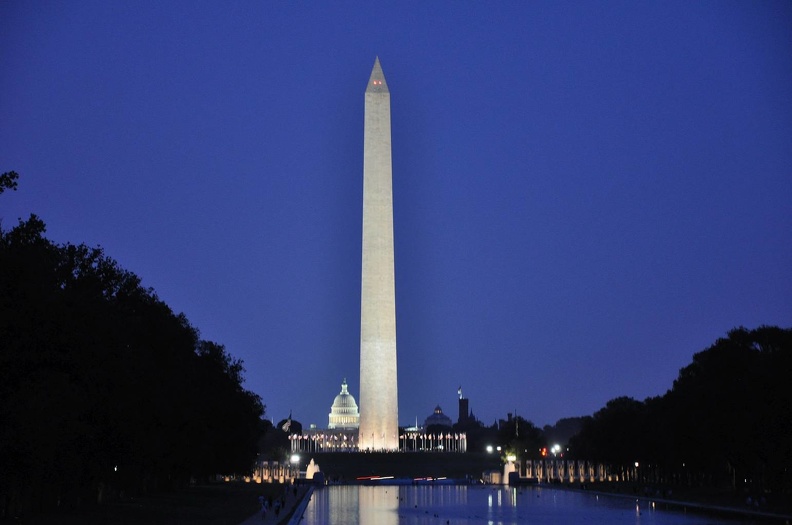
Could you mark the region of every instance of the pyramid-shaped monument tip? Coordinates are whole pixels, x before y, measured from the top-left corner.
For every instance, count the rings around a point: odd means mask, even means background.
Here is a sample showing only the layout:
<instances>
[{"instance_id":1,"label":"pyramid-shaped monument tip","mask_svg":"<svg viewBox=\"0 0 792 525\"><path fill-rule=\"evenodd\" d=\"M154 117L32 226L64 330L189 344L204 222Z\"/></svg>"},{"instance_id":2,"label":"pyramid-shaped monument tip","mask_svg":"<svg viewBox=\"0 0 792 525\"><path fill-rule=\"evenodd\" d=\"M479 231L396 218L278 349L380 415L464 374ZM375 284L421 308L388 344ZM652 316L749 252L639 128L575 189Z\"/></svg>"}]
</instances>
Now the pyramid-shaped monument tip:
<instances>
[{"instance_id":1,"label":"pyramid-shaped monument tip","mask_svg":"<svg viewBox=\"0 0 792 525\"><path fill-rule=\"evenodd\" d=\"M389 93L388 87L384 75L379 59L376 56L375 61L366 90L367 93Z\"/></svg>"}]
</instances>

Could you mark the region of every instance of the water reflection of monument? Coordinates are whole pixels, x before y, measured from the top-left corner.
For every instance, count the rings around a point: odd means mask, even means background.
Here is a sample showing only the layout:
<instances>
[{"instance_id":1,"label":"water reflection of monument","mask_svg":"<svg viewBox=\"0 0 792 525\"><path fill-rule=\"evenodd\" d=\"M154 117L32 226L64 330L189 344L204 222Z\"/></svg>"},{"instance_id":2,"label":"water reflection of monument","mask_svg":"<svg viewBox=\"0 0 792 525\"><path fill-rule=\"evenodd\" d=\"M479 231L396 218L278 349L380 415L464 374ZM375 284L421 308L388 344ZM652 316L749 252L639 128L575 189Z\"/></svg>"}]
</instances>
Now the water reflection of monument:
<instances>
[{"instance_id":1,"label":"water reflection of monument","mask_svg":"<svg viewBox=\"0 0 792 525\"><path fill-rule=\"evenodd\" d=\"M398 490L392 491L387 491L378 490L380 487L368 486L358 486L358 511L359 519L358 523L365 524L399 524L398 508L399 504Z\"/></svg>"},{"instance_id":2,"label":"water reflection of monument","mask_svg":"<svg viewBox=\"0 0 792 525\"><path fill-rule=\"evenodd\" d=\"M335 486L328 490L315 491L303 516L304 523L320 524L333 523L356 524L372 524L395 525L399 523L399 489L395 487L349 486Z\"/></svg>"},{"instance_id":3,"label":"water reflection of monument","mask_svg":"<svg viewBox=\"0 0 792 525\"><path fill-rule=\"evenodd\" d=\"M357 524L429 524L494 523L503 524L526 523L536 524L557 523L669 523L689 525L714 521L695 514L684 514L672 508L663 509L649 498L638 501L633 498L596 498L584 491L571 491L553 487L524 487L519 489L505 486L484 488L473 486L421 486L399 487L388 486L366 487L337 485L314 492L300 523L307 525L322 525L330 523Z\"/></svg>"}]
</instances>

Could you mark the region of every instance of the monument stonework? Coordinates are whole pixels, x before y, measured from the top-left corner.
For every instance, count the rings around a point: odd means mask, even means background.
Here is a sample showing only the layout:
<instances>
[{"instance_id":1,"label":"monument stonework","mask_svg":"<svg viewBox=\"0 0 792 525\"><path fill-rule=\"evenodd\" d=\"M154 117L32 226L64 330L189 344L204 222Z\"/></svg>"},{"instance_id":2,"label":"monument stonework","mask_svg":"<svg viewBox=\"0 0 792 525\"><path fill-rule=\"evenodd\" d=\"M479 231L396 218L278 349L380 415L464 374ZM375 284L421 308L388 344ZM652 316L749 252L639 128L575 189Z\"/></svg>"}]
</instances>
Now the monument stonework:
<instances>
[{"instance_id":1,"label":"monument stonework","mask_svg":"<svg viewBox=\"0 0 792 525\"><path fill-rule=\"evenodd\" d=\"M359 450L398 450L398 410L394 256L390 104L390 94L378 57L374 64L365 94L363 215L361 299L360 380L360 397Z\"/></svg>"}]
</instances>

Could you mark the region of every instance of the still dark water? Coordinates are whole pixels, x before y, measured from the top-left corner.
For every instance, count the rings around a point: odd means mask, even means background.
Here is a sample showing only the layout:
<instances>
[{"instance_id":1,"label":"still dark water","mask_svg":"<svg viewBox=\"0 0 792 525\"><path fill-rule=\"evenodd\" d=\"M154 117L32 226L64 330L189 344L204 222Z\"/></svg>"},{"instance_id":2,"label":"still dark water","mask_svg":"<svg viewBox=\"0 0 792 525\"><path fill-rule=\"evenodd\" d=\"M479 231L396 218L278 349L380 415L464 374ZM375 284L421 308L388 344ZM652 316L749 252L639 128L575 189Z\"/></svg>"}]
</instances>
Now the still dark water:
<instances>
[{"instance_id":1,"label":"still dark water","mask_svg":"<svg viewBox=\"0 0 792 525\"><path fill-rule=\"evenodd\" d=\"M538 525L550 524L635 525L686 525L751 523L742 521L666 509L652 503L633 499L603 496L537 487L512 488L504 486L332 486L315 490L301 523L308 525L343 524L375 525L440 525L448 523L452 525L484 524L493 525L527 524Z\"/></svg>"}]
</instances>

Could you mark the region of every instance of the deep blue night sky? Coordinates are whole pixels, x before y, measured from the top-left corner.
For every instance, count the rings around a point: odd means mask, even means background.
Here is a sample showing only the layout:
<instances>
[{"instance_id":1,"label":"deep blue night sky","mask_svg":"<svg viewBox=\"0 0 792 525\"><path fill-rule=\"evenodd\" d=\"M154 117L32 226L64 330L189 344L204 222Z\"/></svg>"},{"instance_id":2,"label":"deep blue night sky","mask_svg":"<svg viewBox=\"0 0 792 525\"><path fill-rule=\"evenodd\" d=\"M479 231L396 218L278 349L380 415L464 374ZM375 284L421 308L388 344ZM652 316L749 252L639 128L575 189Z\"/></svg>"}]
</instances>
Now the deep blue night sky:
<instances>
[{"instance_id":1,"label":"deep blue night sky","mask_svg":"<svg viewBox=\"0 0 792 525\"><path fill-rule=\"evenodd\" d=\"M323 425L344 376L358 397L358 374L364 91L375 56L379 55L392 96L398 350L401 424L423 420L438 403L456 420L456 389L461 384L475 414L487 424L514 411L539 425L593 412L620 394L642 399L664 393L691 357L735 326L792 325L792 3L779 1L471 2L140 2L88 1L74 2L0 2L0 170L20 172L20 190L0 195L0 218L5 229L34 212L47 223L50 239L101 246L202 332L245 362L248 388L262 396L269 417Z\"/></svg>"}]
</instances>

